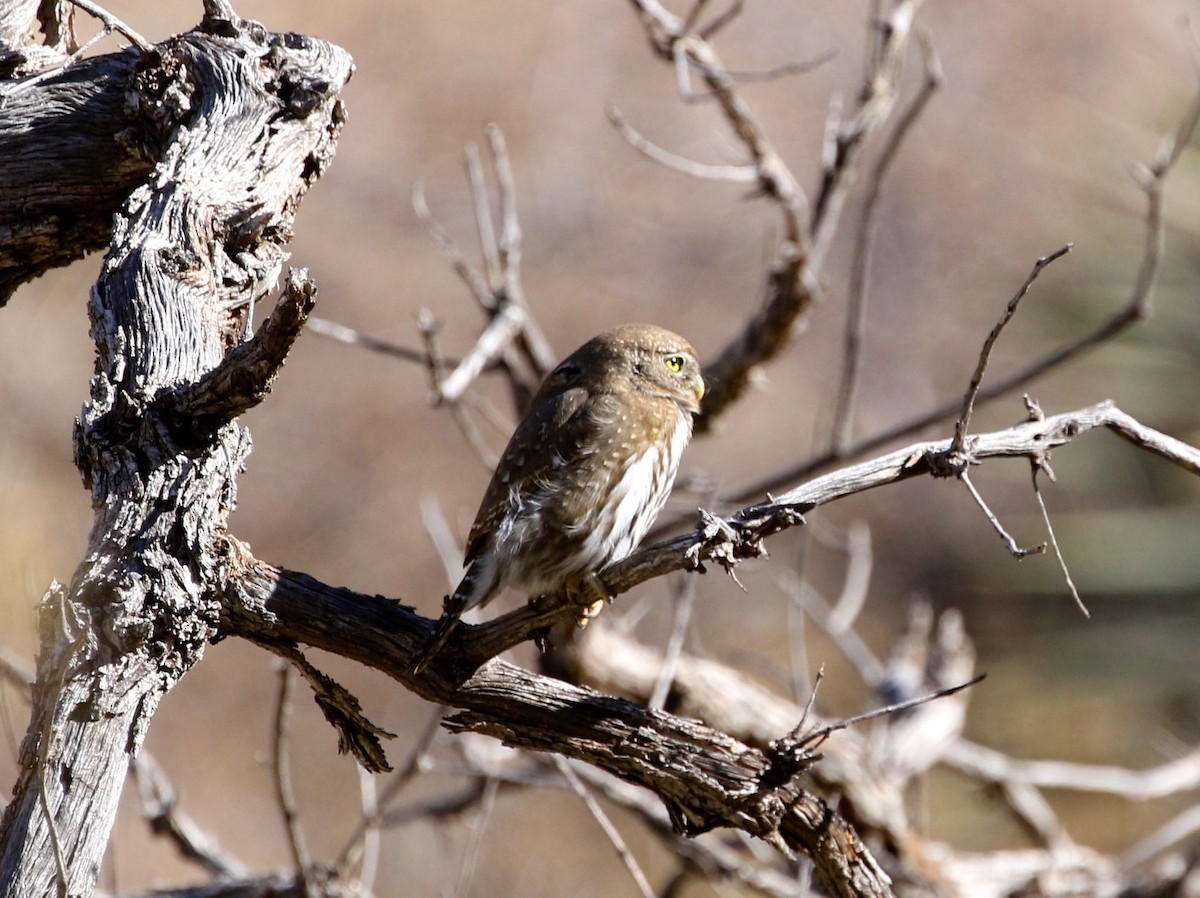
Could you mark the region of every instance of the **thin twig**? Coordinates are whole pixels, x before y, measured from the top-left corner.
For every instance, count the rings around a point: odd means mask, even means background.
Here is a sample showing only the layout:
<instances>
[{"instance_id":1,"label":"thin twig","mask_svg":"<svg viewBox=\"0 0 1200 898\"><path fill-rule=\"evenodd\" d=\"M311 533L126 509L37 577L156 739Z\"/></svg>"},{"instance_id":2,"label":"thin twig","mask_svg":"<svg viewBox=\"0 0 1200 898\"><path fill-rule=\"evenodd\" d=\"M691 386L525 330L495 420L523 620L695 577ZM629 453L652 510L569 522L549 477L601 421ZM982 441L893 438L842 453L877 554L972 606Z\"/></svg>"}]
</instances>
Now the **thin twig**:
<instances>
[{"instance_id":1,"label":"thin twig","mask_svg":"<svg viewBox=\"0 0 1200 898\"><path fill-rule=\"evenodd\" d=\"M986 673L981 673L963 683L934 691L906 701L888 705L848 718L827 724L805 735L801 740L804 746L815 749L821 745L832 734L843 729L877 718L902 712L935 700L953 695L977 684L986 678Z\"/></svg>"},{"instance_id":2,"label":"thin twig","mask_svg":"<svg viewBox=\"0 0 1200 898\"><path fill-rule=\"evenodd\" d=\"M825 674L825 667L823 663L818 669L813 681L812 686L802 712L799 723L793 733L798 735L806 724L813 709L820 685L824 678Z\"/></svg>"},{"instance_id":3,"label":"thin twig","mask_svg":"<svg viewBox=\"0 0 1200 898\"><path fill-rule=\"evenodd\" d=\"M759 178L754 165L715 165L697 162L675 154L652 142L633 127L615 105L609 104L607 111L608 117L620 136L636 150L651 160L671 169L699 179L740 183L753 183Z\"/></svg>"},{"instance_id":4,"label":"thin twig","mask_svg":"<svg viewBox=\"0 0 1200 898\"><path fill-rule=\"evenodd\" d=\"M494 123L485 129L499 193L501 232L498 240L483 164L477 145L468 143L465 153L468 184L485 275L481 275L468 263L450 234L431 216L421 183L414 184L413 207L421 221L426 225L436 245L469 288L489 323L467 356L440 380L433 397L437 403L456 404L483 371L498 366L507 376L517 410L523 412L535 386L519 373L518 349L539 382L556 364L551 348L529 312L520 278L521 232L516 206L515 184L502 132Z\"/></svg>"},{"instance_id":5,"label":"thin twig","mask_svg":"<svg viewBox=\"0 0 1200 898\"><path fill-rule=\"evenodd\" d=\"M437 342L438 324L429 310L422 309L418 312L417 321L418 329L426 348L426 365L431 387L431 397L435 404L442 393L442 389L446 375L446 363ZM490 473L499 461L498 457L490 448L468 413L460 403L453 402L448 404L452 417L483 468Z\"/></svg>"},{"instance_id":6,"label":"thin twig","mask_svg":"<svg viewBox=\"0 0 1200 898\"><path fill-rule=\"evenodd\" d=\"M736 81L744 83L770 81L789 76L805 74L837 58L837 50L828 50L809 59L786 63L764 70L727 70L729 75Z\"/></svg>"},{"instance_id":7,"label":"thin twig","mask_svg":"<svg viewBox=\"0 0 1200 898\"><path fill-rule=\"evenodd\" d=\"M247 875L247 868L218 845L213 837L204 831L187 815L178 808L176 792L162 769L150 754L144 751L129 760L129 771L139 794L143 814L153 834L167 837L183 858L197 864L214 876L228 878L239 878Z\"/></svg>"},{"instance_id":8,"label":"thin twig","mask_svg":"<svg viewBox=\"0 0 1200 898\"><path fill-rule=\"evenodd\" d=\"M699 36L707 40L713 37L736 18L743 10L745 0L732 0L728 8L706 25L696 29Z\"/></svg>"},{"instance_id":9,"label":"thin twig","mask_svg":"<svg viewBox=\"0 0 1200 898\"><path fill-rule=\"evenodd\" d=\"M112 33L109 29L103 28L74 50L58 64L36 74L6 86L5 96L6 100L25 92L51 79L58 78L85 58L88 51L97 43Z\"/></svg>"},{"instance_id":10,"label":"thin twig","mask_svg":"<svg viewBox=\"0 0 1200 898\"><path fill-rule=\"evenodd\" d=\"M1144 838L1122 854L1118 862L1120 867L1128 869L1144 864L1176 844L1200 832L1200 804L1196 804L1182 811L1150 835ZM1197 863L1193 858L1192 865Z\"/></svg>"},{"instance_id":11,"label":"thin twig","mask_svg":"<svg viewBox=\"0 0 1200 898\"><path fill-rule=\"evenodd\" d=\"M582 781L573 770L570 762L560 755L554 755L554 761L559 771L570 787L579 797L606 836L634 881L643 898L655 898L655 893L633 854L619 832Z\"/></svg>"},{"instance_id":12,"label":"thin twig","mask_svg":"<svg viewBox=\"0 0 1200 898\"><path fill-rule=\"evenodd\" d=\"M470 290L481 307L487 308L493 301L490 285L466 260L456 242L446 229L441 226L433 216L426 200L423 181L415 181L412 189L411 202L418 219L425 225L435 245L462 281Z\"/></svg>"},{"instance_id":13,"label":"thin twig","mask_svg":"<svg viewBox=\"0 0 1200 898\"><path fill-rule=\"evenodd\" d=\"M442 563L449 587L453 588L462 577L462 548L454 537L436 496L424 495L419 500L420 516L424 527Z\"/></svg>"},{"instance_id":14,"label":"thin twig","mask_svg":"<svg viewBox=\"0 0 1200 898\"><path fill-rule=\"evenodd\" d=\"M883 185L892 165L904 143L944 80L941 64L927 31L921 30L918 35L923 54L925 75L922 85L916 96L899 116L868 175L866 196L860 213L848 288L848 305L842 367L831 431L831 451L840 451L848 444L853 427L854 411L860 375L862 345L866 326L868 286L874 243L875 222Z\"/></svg>"},{"instance_id":15,"label":"thin twig","mask_svg":"<svg viewBox=\"0 0 1200 898\"><path fill-rule=\"evenodd\" d=\"M1044 553L1047 544L1043 543L1027 548L1022 548L1006 530L975 487L970 478L968 473L965 469L960 473L959 478L966 486L976 503L984 513L992 527L1005 542L1009 551L1014 557L1021 559L1030 555Z\"/></svg>"},{"instance_id":16,"label":"thin twig","mask_svg":"<svg viewBox=\"0 0 1200 898\"><path fill-rule=\"evenodd\" d=\"M500 782L491 776L484 780L480 811L471 832L470 838L464 854L454 894L467 895L474 872L483 840L483 835L493 810Z\"/></svg>"},{"instance_id":17,"label":"thin twig","mask_svg":"<svg viewBox=\"0 0 1200 898\"><path fill-rule=\"evenodd\" d=\"M55 864L55 881L59 898L66 898L70 893L70 877L56 818L50 806L49 793L47 787L50 745L50 739L39 739L37 777L40 803L47 822L47 827ZM57 605L59 617L58 625L66 645L75 645L82 625L69 601L64 587L56 580L52 580L42 600L42 606L47 607L53 603ZM64 663L57 687L60 694L65 688L65 681L71 665ZM52 732L52 726L38 728L43 732Z\"/></svg>"},{"instance_id":18,"label":"thin twig","mask_svg":"<svg viewBox=\"0 0 1200 898\"><path fill-rule=\"evenodd\" d=\"M291 707L292 669L287 661L278 661L278 676L279 682L272 724L272 770L277 804L284 824L296 874L306 898L318 898L310 878L311 863L295 803L288 753L288 723Z\"/></svg>"},{"instance_id":19,"label":"thin twig","mask_svg":"<svg viewBox=\"0 0 1200 898\"><path fill-rule=\"evenodd\" d=\"M1010 780L1006 780L995 784L1006 806L1016 819L1032 837L1050 849L1060 851L1074 843L1052 807L1040 790L1026 783Z\"/></svg>"},{"instance_id":20,"label":"thin twig","mask_svg":"<svg viewBox=\"0 0 1200 898\"><path fill-rule=\"evenodd\" d=\"M1038 459L1031 462L1031 476L1033 489L1047 532L1050 545L1061 569L1070 592L1078 608L1085 617L1090 618L1090 613L1082 599L1074 582L1058 542L1040 487L1038 472L1044 469L1049 473L1049 469L1044 459Z\"/></svg>"},{"instance_id":21,"label":"thin twig","mask_svg":"<svg viewBox=\"0 0 1200 898\"><path fill-rule=\"evenodd\" d=\"M696 583L695 578L687 577L678 581L672 595L673 607L672 625L662 664L647 707L658 710L665 708L675 678L678 662L681 655L694 604Z\"/></svg>"},{"instance_id":22,"label":"thin twig","mask_svg":"<svg viewBox=\"0 0 1200 898\"><path fill-rule=\"evenodd\" d=\"M412 362L423 363L427 362L427 354L421 350L399 344L363 333L327 319L316 317L309 317L306 324L307 329L321 336L349 345L357 346L371 351L393 356ZM451 364L458 364L454 360Z\"/></svg>"},{"instance_id":23,"label":"thin twig","mask_svg":"<svg viewBox=\"0 0 1200 898\"><path fill-rule=\"evenodd\" d=\"M359 867L358 881L368 894L373 891L374 882L378 873L381 843L381 835L379 821L379 807L375 776L360 765L355 765L359 780L362 818L366 823L362 830L361 843L361 860Z\"/></svg>"},{"instance_id":24,"label":"thin twig","mask_svg":"<svg viewBox=\"0 0 1200 898\"><path fill-rule=\"evenodd\" d=\"M492 219L492 213L478 148L474 142L467 142L464 152L464 158L476 229L477 239L484 262L487 280L490 288L489 295L492 304L484 308L495 309L497 287L502 283L502 272L498 246Z\"/></svg>"},{"instance_id":25,"label":"thin twig","mask_svg":"<svg viewBox=\"0 0 1200 898\"><path fill-rule=\"evenodd\" d=\"M811 225L812 249L811 267L820 267L834 236L843 204L869 138L891 117L897 99L899 78L914 20L923 0L898 0L881 22L868 24L872 37L879 35L880 47L865 78L853 113L840 123L835 140L835 149L823 170L823 180L814 200Z\"/></svg>"},{"instance_id":26,"label":"thin twig","mask_svg":"<svg viewBox=\"0 0 1200 898\"><path fill-rule=\"evenodd\" d=\"M3 727L8 748L13 760L17 761L19 757L19 742L10 704L8 687L6 683L0 682L0 723Z\"/></svg>"},{"instance_id":27,"label":"thin twig","mask_svg":"<svg viewBox=\"0 0 1200 898\"><path fill-rule=\"evenodd\" d=\"M105 29L110 32L117 32L124 36L144 54L152 52L154 48L152 44L118 18L90 0L68 0L76 7L83 10L103 23Z\"/></svg>"},{"instance_id":28,"label":"thin twig","mask_svg":"<svg viewBox=\"0 0 1200 898\"><path fill-rule=\"evenodd\" d=\"M955 432L950 454L956 455L962 452L966 440L973 409L994 345L1005 327L1013 316L1018 306L1044 268L1068 253L1073 248L1070 243L1054 252L1037 260L1023 284L1010 300L1000 318L994 326L985 340L969 385L962 402L962 409L955 426Z\"/></svg>"},{"instance_id":29,"label":"thin twig","mask_svg":"<svg viewBox=\"0 0 1200 898\"><path fill-rule=\"evenodd\" d=\"M810 584L796 576L781 578L780 586L789 597L792 606L811 617L818 626L825 631L855 668L864 682L874 687L884 675L883 667L869 647L856 630L832 626L832 608Z\"/></svg>"},{"instance_id":30,"label":"thin twig","mask_svg":"<svg viewBox=\"0 0 1200 898\"><path fill-rule=\"evenodd\" d=\"M851 629L865 603L869 590L873 564L870 527L863 521L852 521L847 531L847 556L846 571L842 592L829 616L827 624L830 632L844 632Z\"/></svg>"},{"instance_id":31,"label":"thin twig","mask_svg":"<svg viewBox=\"0 0 1200 898\"><path fill-rule=\"evenodd\" d=\"M755 892L773 898L810 898L810 892L784 872L776 869L769 863L756 863L732 845L718 839L680 837L673 829L667 813L650 792L583 765L573 770L580 779L607 799L635 814L649 826L667 850L684 861L695 874L702 877L715 887L727 879Z\"/></svg>"},{"instance_id":32,"label":"thin twig","mask_svg":"<svg viewBox=\"0 0 1200 898\"><path fill-rule=\"evenodd\" d=\"M557 365L556 356L529 309L520 276L522 233L517 209L515 181L504 135L498 124L490 123L484 129L488 141L500 199L501 231L498 247L505 296L509 302L522 308L526 313L522 330L518 337L517 344L540 381Z\"/></svg>"},{"instance_id":33,"label":"thin twig","mask_svg":"<svg viewBox=\"0 0 1200 898\"><path fill-rule=\"evenodd\" d=\"M748 155L760 194L772 200L782 216L783 233L768 275L768 291L762 306L716 358L705 366L711 387L704 400L696 430L703 432L721 411L745 393L753 370L779 353L790 334L796 319L810 306L818 286L814 271L808 270L811 251L809 230L804 224L808 208L807 197L762 128L709 40L741 8L738 3L706 26L689 29L688 22L665 9L657 0L633 0L650 46L659 57L672 64L684 101L700 97L714 100ZM693 174L745 180L749 173L740 168L700 168L676 157L667 163ZM688 85L694 71L704 82L708 93L698 95ZM671 158L658 153L664 162Z\"/></svg>"},{"instance_id":34,"label":"thin twig","mask_svg":"<svg viewBox=\"0 0 1200 898\"><path fill-rule=\"evenodd\" d=\"M434 710L411 751L405 764L396 772L377 799L377 808L374 816L363 816L338 854L338 867L346 865L362 839L370 828L377 828L384 824L386 815L385 809L426 767L429 749L440 728L445 708L439 705Z\"/></svg>"}]
</instances>

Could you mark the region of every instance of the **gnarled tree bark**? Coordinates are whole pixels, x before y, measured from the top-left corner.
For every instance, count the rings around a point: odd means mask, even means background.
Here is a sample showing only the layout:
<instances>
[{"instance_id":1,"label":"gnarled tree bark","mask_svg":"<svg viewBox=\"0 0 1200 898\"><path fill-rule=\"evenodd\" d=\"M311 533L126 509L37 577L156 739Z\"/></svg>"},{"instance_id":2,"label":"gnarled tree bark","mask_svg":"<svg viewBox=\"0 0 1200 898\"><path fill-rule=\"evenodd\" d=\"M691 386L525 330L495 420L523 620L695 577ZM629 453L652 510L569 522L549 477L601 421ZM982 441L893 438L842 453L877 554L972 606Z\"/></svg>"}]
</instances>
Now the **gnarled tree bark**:
<instances>
[{"instance_id":1,"label":"gnarled tree bark","mask_svg":"<svg viewBox=\"0 0 1200 898\"><path fill-rule=\"evenodd\" d=\"M279 34L219 15L214 6L198 29L140 56L127 53L87 60L43 81L12 80L0 87L0 133L6 160L0 184L0 225L8 235L0 262L0 290L6 295L18 284L111 238L111 246L88 306L98 356L90 397L75 431L76 461L91 492L95 516L86 556L67 588L52 587L42 604L40 654L31 723L21 749L21 775L0 827L0 894L6 896L89 895L103 859L130 753L137 752L161 697L198 661L219 620L218 596L230 564L222 537L250 439L233 417L260 399L311 305L311 288L294 279L272 321L247 343L251 309L277 279L297 202L331 159L343 116L338 96L353 67L342 49L301 35ZM55 154L24 152L33 146Z\"/></svg>"}]
</instances>

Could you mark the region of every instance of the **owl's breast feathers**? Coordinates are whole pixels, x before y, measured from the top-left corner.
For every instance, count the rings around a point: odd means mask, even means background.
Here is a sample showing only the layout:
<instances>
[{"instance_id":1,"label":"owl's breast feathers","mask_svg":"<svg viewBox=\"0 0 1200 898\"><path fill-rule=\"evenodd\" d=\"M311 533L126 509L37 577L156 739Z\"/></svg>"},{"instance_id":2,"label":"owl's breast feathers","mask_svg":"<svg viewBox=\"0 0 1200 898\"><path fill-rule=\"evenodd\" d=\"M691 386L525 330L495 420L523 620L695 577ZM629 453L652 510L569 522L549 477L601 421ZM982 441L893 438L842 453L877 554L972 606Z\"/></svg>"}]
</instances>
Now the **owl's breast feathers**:
<instances>
[{"instance_id":1,"label":"owl's breast feathers","mask_svg":"<svg viewBox=\"0 0 1200 898\"><path fill-rule=\"evenodd\" d=\"M469 536L465 566L494 549L517 560L524 544L532 540L566 559L586 543L603 544L603 549L587 546L583 554L602 564L614 556L613 548L628 554L650 524L629 529L630 515L618 515L619 521L600 521L594 512L613 498L631 508L649 497L655 515L668 494L676 463L691 433L691 417L672 399L645 396L635 403L621 384L602 383L591 388L563 384L560 390L549 379L512 437L488 487ZM524 579L519 562L506 579L515 585ZM609 545L614 523L623 533L616 546Z\"/></svg>"}]
</instances>

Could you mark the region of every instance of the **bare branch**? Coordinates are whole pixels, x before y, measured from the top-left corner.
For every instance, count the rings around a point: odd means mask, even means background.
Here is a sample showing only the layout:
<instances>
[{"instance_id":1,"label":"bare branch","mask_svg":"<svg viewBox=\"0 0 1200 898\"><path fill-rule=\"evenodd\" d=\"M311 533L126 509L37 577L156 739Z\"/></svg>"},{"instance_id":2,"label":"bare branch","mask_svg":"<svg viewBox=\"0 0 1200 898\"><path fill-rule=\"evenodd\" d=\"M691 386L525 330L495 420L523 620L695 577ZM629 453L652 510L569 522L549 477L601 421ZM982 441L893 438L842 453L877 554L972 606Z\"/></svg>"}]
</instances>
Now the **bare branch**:
<instances>
[{"instance_id":1,"label":"bare branch","mask_svg":"<svg viewBox=\"0 0 1200 898\"><path fill-rule=\"evenodd\" d=\"M73 5L83 10L95 18L101 21L106 31L119 33L129 40L143 53L149 53L153 51L153 45L126 24L106 10L89 0L69 0Z\"/></svg>"},{"instance_id":2,"label":"bare branch","mask_svg":"<svg viewBox=\"0 0 1200 898\"><path fill-rule=\"evenodd\" d=\"M898 714L944 697L950 697L981 682L987 674L978 674L968 681L931 692L904 701L883 706L861 714L823 725L806 734L796 733L798 746L792 746L785 744L794 741L790 736L780 747L780 751L790 751L798 747L805 749L820 747L833 733L861 723L882 717Z\"/></svg>"},{"instance_id":3,"label":"bare branch","mask_svg":"<svg viewBox=\"0 0 1200 898\"><path fill-rule=\"evenodd\" d=\"M1022 548L1003 526L976 488L970 478L968 471L964 469L959 476L977 505L984 513L992 527L1005 542L1011 555L1018 559L1045 552L1046 544L1042 543L1028 548ZM954 451L952 442L950 452Z\"/></svg>"},{"instance_id":4,"label":"bare branch","mask_svg":"<svg viewBox=\"0 0 1200 898\"><path fill-rule=\"evenodd\" d=\"M699 74L713 98L748 154L760 192L776 204L783 219L783 238L768 276L768 294L760 310L716 359L704 365L710 388L705 396L696 429L703 432L720 412L744 393L752 370L778 353L790 333L795 320L812 301L816 291L816 277L806 269L810 254L810 237L802 222L808 204L804 193L737 90L735 80L725 68L709 39L741 8L738 3L699 32L653 0L632 0L653 51L676 67L685 99L692 94L686 82L693 71ZM702 167L662 152L655 153L657 159L691 174L742 179L741 168ZM645 153L649 145L639 134L633 142Z\"/></svg>"},{"instance_id":5,"label":"bare branch","mask_svg":"<svg viewBox=\"0 0 1200 898\"><path fill-rule=\"evenodd\" d=\"M1177 844L1200 832L1200 804L1186 808L1149 836L1143 839L1122 855L1119 861L1120 866L1126 869L1132 868L1145 863ZM1191 865L1194 869L1196 862L1196 856L1193 848Z\"/></svg>"},{"instance_id":6,"label":"bare branch","mask_svg":"<svg viewBox=\"0 0 1200 898\"><path fill-rule=\"evenodd\" d=\"M417 318L418 328L426 348L426 365L431 387L431 396L435 404L442 393L446 376L446 363L437 342L438 324L429 309L420 309ZM495 467L499 459L490 448L468 413L459 403L455 402L448 405L456 424L482 466L486 471L491 472Z\"/></svg>"},{"instance_id":7,"label":"bare branch","mask_svg":"<svg viewBox=\"0 0 1200 898\"><path fill-rule=\"evenodd\" d=\"M770 898L810 898L811 890L787 873L753 861L723 841L704 837L692 839L681 838L673 831L668 815L649 793L601 772L585 767L578 767L576 774L610 801L635 813L653 830L670 850L683 859L691 870L715 883L729 879Z\"/></svg>"},{"instance_id":8,"label":"bare branch","mask_svg":"<svg viewBox=\"0 0 1200 898\"><path fill-rule=\"evenodd\" d=\"M653 709L661 709L665 707L675 679L678 661L681 656L695 598L695 578L687 578L679 582L672 595L674 609L671 629L663 662L656 682L647 705Z\"/></svg>"},{"instance_id":9,"label":"bare branch","mask_svg":"<svg viewBox=\"0 0 1200 898\"><path fill-rule=\"evenodd\" d=\"M636 150L651 160L687 175L701 179L733 182L738 183L752 183L758 179L758 174L753 165L713 165L697 162L677 155L655 144L630 125L618 108L610 103L607 110L609 119L620 135Z\"/></svg>"},{"instance_id":10,"label":"bare branch","mask_svg":"<svg viewBox=\"0 0 1200 898\"><path fill-rule=\"evenodd\" d=\"M851 629L865 603L869 591L873 562L870 527L864 522L857 519L851 523L847 531L847 557L846 572L842 592L829 616L828 629L832 632L846 632Z\"/></svg>"},{"instance_id":11,"label":"bare branch","mask_svg":"<svg viewBox=\"0 0 1200 898\"><path fill-rule=\"evenodd\" d=\"M1163 193L1166 181L1181 151L1194 134L1200 117L1200 94L1199 90L1173 135L1168 137L1155 163L1146 168L1140 183L1147 196L1146 231L1143 254L1129 302L1111 317L1083 336L1067 343L1038 360L1011 374L993 380L990 387L979 389L974 401L990 401L1021 387L1115 337L1132 324L1145 318L1150 313L1150 300L1160 264L1164 239ZM937 422L962 413L963 399L949 401L909 420L838 450L824 453L801 464L775 473L721 498L730 503L743 502L808 476L840 460L858 457L897 439L910 436ZM661 522L655 533L680 524L675 520ZM1121 432L1115 417L1111 426ZM1167 449L1177 457L1187 455ZM1151 448L1151 442L1142 441L1142 445Z\"/></svg>"},{"instance_id":12,"label":"bare branch","mask_svg":"<svg viewBox=\"0 0 1200 898\"><path fill-rule=\"evenodd\" d=\"M585 761L653 789L667 807L678 831L693 833L729 824L768 839L782 838L790 850L808 852L837 896L890 895L888 880L854 832L834 810L787 778L775 789L781 773L763 753L693 722L539 676L495 659L476 669L467 680L446 680L442 669L452 660L441 655L421 677L412 676L412 665L432 624L393 601L328 587L302 575L284 572L245 558L226 598L225 630L263 642L306 643L380 669L426 698L463 709L448 722L455 730L483 732L513 746L555 752Z\"/></svg>"},{"instance_id":13,"label":"bare branch","mask_svg":"<svg viewBox=\"0 0 1200 898\"><path fill-rule=\"evenodd\" d=\"M468 142L464 150L464 157L480 252L483 258L489 290L493 304L490 308L494 309L496 286L502 282L502 274L498 246L492 221L492 214L478 148L473 142Z\"/></svg>"},{"instance_id":14,"label":"bare branch","mask_svg":"<svg viewBox=\"0 0 1200 898\"><path fill-rule=\"evenodd\" d=\"M213 875L226 878L242 878L248 875L246 867L222 848L187 815L179 809L175 791L160 766L147 752L130 759L129 769L141 799L143 814L155 835L164 836L174 845L181 857L197 864Z\"/></svg>"},{"instance_id":15,"label":"bare branch","mask_svg":"<svg viewBox=\"0 0 1200 898\"><path fill-rule=\"evenodd\" d=\"M470 290L479 305L487 309L493 302L490 286L487 282L467 261L451 235L433 216L426 200L423 182L418 181L413 184L411 202L418 219L425 225L435 245L459 277Z\"/></svg>"},{"instance_id":16,"label":"bare branch","mask_svg":"<svg viewBox=\"0 0 1200 898\"><path fill-rule=\"evenodd\" d=\"M272 314L253 337L233 348L216 367L181 389L165 394L165 411L169 414L176 429L194 434L193 439L205 437L265 399L287 355L304 327L308 315L315 303L316 288L306 269L291 269L288 273L283 291Z\"/></svg>"},{"instance_id":17,"label":"bare branch","mask_svg":"<svg viewBox=\"0 0 1200 898\"><path fill-rule=\"evenodd\" d=\"M390 355L412 362L425 363L427 358L426 352L366 334L327 319L312 316L307 319L306 327L318 335L343 343L383 354Z\"/></svg>"},{"instance_id":18,"label":"bare branch","mask_svg":"<svg viewBox=\"0 0 1200 898\"><path fill-rule=\"evenodd\" d=\"M1072 245L1068 244L1054 252L1037 260L1025 281L1008 303L1004 312L985 340L973 375L963 399L962 410L956 423L954 439L951 448L951 454L957 454L962 451L966 439L975 400L979 392L994 344L1014 314L1019 304L1043 269L1071 251Z\"/></svg>"},{"instance_id":19,"label":"bare branch","mask_svg":"<svg viewBox=\"0 0 1200 898\"><path fill-rule=\"evenodd\" d=\"M781 578L781 587L789 597L791 604L811 617L818 626L828 633L840 650L853 665L864 682L876 687L884 675L882 666L857 631L841 627L834 621L832 607L806 582L793 575Z\"/></svg>"},{"instance_id":20,"label":"bare branch","mask_svg":"<svg viewBox=\"0 0 1200 898\"><path fill-rule=\"evenodd\" d=\"M849 442L852 430L863 340L866 324L868 285L874 242L874 228L884 181L906 138L918 121L944 80L944 75L931 38L924 32L919 32L925 67L925 78L915 98L900 115L869 172L867 190L859 217L847 294L847 316L842 365L831 429L830 451L837 452L843 450Z\"/></svg>"},{"instance_id":21,"label":"bare branch","mask_svg":"<svg viewBox=\"0 0 1200 898\"><path fill-rule=\"evenodd\" d=\"M556 755L553 760L557 768L571 789L578 795L617 853L644 898L655 898L655 893L636 859L621 835L566 759Z\"/></svg>"},{"instance_id":22,"label":"bare branch","mask_svg":"<svg viewBox=\"0 0 1200 898\"><path fill-rule=\"evenodd\" d=\"M600 574L611 595L620 595L640 583L676 570L701 568L709 559L729 569L745 558L760 557L764 538L803 522L803 513L838 498L918 475L958 476L966 466L991 457L1037 458L1096 427L1105 427L1193 473L1200 473L1200 450L1137 423L1107 401L1091 407L1017 425L1006 430L974 435L965 449L966 459L950 456L952 440L921 442L808 481L764 502L742 508L723 520L714 518L695 531L651 545L604 569ZM461 640L456 655L465 667L510 648L556 620L567 606L566 597L548 596L479 626L460 626L451 640Z\"/></svg>"},{"instance_id":23,"label":"bare branch","mask_svg":"<svg viewBox=\"0 0 1200 898\"><path fill-rule=\"evenodd\" d=\"M522 234L517 210L515 181L503 133L497 124L489 123L485 128L499 192L502 230L498 247L503 293L508 302L521 308L526 313L522 329L517 339L517 344L539 380L545 377L557 364L556 356L529 309L520 276Z\"/></svg>"},{"instance_id":24,"label":"bare branch","mask_svg":"<svg viewBox=\"0 0 1200 898\"><path fill-rule=\"evenodd\" d=\"M365 822L361 835L361 842L356 843L361 846L361 859L358 879L368 891L372 891L378 872L381 849L381 835L379 822L379 803L374 775L361 766L356 766L359 780L362 812L362 818Z\"/></svg>"},{"instance_id":25,"label":"bare branch","mask_svg":"<svg viewBox=\"0 0 1200 898\"><path fill-rule=\"evenodd\" d=\"M479 812L472 828L469 842L464 854L455 891L457 895L467 894L477 861L484 831L490 818L500 783L493 778L489 777L483 780Z\"/></svg>"},{"instance_id":26,"label":"bare branch","mask_svg":"<svg viewBox=\"0 0 1200 898\"><path fill-rule=\"evenodd\" d=\"M1050 519L1038 478L1038 472L1045 469L1049 475L1051 473L1045 458L1031 461L1031 479L1034 492L1047 532L1049 541L1064 577L1069 590L1078 608L1086 618L1091 616L1077 589L1063 555Z\"/></svg>"},{"instance_id":27,"label":"bare branch","mask_svg":"<svg viewBox=\"0 0 1200 898\"><path fill-rule=\"evenodd\" d=\"M316 898L316 893L310 888L309 875L311 861L299 821L291 780L287 732L290 709L291 678L292 670L290 665L281 661L278 665L279 682L272 727L272 766L277 804L286 828L288 842L297 876L306 898Z\"/></svg>"},{"instance_id":28,"label":"bare branch","mask_svg":"<svg viewBox=\"0 0 1200 898\"><path fill-rule=\"evenodd\" d=\"M729 75L737 82L758 82L776 80L780 78L804 74L814 70L836 58L838 54L836 50L830 50L808 59L779 65L763 70L727 70Z\"/></svg>"},{"instance_id":29,"label":"bare branch","mask_svg":"<svg viewBox=\"0 0 1200 898\"><path fill-rule=\"evenodd\" d=\"M505 303L502 308L491 320L471 350L458 366L435 387L433 398L434 404L458 402L469 387L481 373L501 359L525 327L528 317L523 307L513 303Z\"/></svg>"},{"instance_id":30,"label":"bare branch","mask_svg":"<svg viewBox=\"0 0 1200 898\"><path fill-rule=\"evenodd\" d=\"M1156 767L1141 771L1106 765L1094 765L1055 761L1013 759L993 749L963 740L947 752L946 761L962 771L978 778L998 782L1009 780L1027 783L1043 788L1065 789L1114 795L1136 801L1143 801L1200 789L1200 748L1194 748L1179 758Z\"/></svg>"},{"instance_id":31,"label":"bare branch","mask_svg":"<svg viewBox=\"0 0 1200 898\"><path fill-rule=\"evenodd\" d=\"M383 810L425 769L429 749L440 728L445 709L439 706L434 711L413 748L406 763L397 771L378 798L375 811L369 814L365 813L339 854L338 859L339 868L347 865L354 850L370 829L377 828L383 824L384 818Z\"/></svg>"}]
</instances>

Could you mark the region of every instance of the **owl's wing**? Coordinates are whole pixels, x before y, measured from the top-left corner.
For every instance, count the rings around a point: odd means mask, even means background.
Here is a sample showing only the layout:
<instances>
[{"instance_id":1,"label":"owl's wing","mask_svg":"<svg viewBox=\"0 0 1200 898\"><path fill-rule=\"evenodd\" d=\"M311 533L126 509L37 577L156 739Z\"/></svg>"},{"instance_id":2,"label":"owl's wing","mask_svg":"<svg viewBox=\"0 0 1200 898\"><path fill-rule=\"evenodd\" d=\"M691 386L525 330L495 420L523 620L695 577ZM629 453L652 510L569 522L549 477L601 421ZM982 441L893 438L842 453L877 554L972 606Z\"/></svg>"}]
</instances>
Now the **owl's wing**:
<instances>
[{"instance_id":1,"label":"owl's wing","mask_svg":"<svg viewBox=\"0 0 1200 898\"><path fill-rule=\"evenodd\" d=\"M591 392L584 386L555 383L555 379L572 373L559 370L553 373L535 397L527 414L510 439L487 489L469 535L464 566L469 565L484 549L508 510L514 489L519 499L527 496L555 470L570 465L584 453L597 424L590 413Z\"/></svg>"}]
</instances>

